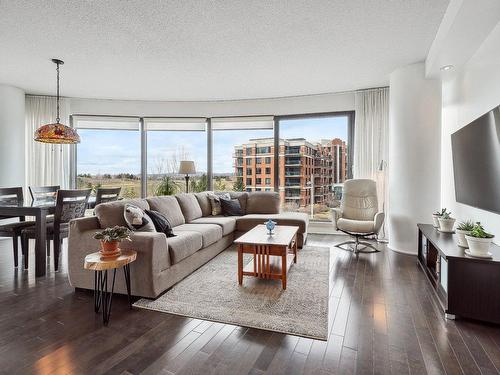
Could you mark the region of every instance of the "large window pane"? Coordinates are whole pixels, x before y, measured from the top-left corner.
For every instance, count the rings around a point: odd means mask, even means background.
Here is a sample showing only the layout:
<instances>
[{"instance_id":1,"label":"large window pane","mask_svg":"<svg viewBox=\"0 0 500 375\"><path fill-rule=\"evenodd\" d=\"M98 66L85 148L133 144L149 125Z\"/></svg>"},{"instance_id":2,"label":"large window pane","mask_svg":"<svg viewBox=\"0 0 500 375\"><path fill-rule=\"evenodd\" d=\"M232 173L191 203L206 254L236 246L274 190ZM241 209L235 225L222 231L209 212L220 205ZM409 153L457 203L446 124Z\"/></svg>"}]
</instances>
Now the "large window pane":
<instances>
[{"instance_id":1,"label":"large window pane","mask_svg":"<svg viewBox=\"0 0 500 375\"><path fill-rule=\"evenodd\" d=\"M77 188L91 188L95 191L99 187L122 187L121 196L128 198L139 197L141 193L141 139L139 130L118 130L96 129L78 129L82 142L76 146L76 182ZM104 123L99 124L105 127Z\"/></svg>"},{"instance_id":2,"label":"large window pane","mask_svg":"<svg viewBox=\"0 0 500 375\"><path fill-rule=\"evenodd\" d=\"M305 212L311 214L311 220L322 221L332 221L332 208L339 206L342 193L342 187L347 175L348 126L349 120L347 116L333 117L317 117L294 119L280 119L280 158L279 162L280 174L279 189L283 211Z\"/></svg>"},{"instance_id":3,"label":"large window pane","mask_svg":"<svg viewBox=\"0 0 500 375\"><path fill-rule=\"evenodd\" d=\"M155 195L170 195L185 191L185 181L184 176L178 174L179 168L179 162L182 160L190 160L195 161L196 175L190 177L190 192L207 191L207 136L205 131L148 131L147 140L147 151L148 179L147 188L148 196Z\"/></svg>"},{"instance_id":4,"label":"large window pane","mask_svg":"<svg viewBox=\"0 0 500 375\"><path fill-rule=\"evenodd\" d=\"M249 129L247 130L215 130L213 133L213 166L214 176L213 187L214 191L250 191L273 190L273 163L274 159L273 154L273 129Z\"/></svg>"}]
</instances>

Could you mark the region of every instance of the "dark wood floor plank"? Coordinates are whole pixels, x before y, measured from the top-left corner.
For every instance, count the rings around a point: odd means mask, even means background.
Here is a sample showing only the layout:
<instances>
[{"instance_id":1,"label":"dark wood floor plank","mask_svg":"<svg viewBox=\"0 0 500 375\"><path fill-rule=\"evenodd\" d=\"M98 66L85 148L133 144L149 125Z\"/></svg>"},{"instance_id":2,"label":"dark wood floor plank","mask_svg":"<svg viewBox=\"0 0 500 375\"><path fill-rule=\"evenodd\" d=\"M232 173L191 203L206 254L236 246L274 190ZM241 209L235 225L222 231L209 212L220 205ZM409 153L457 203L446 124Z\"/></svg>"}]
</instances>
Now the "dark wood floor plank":
<instances>
[{"instance_id":1,"label":"dark wood floor plank","mask_svg":"<svg viewBox=\"0 0 500 375\"><path fill-rule=\"evenodd\" d=\"M436 373L459 374L498 374L500 366L500 327L467 320L446 321L422 271L416 267L416 258L385 250L376 254L354 254L332 247L340 237L325 235L309 235L309 245L330 247L329 312L329 341L322 341L137 309L128 310L126 298L115 296L110 327L103 327L100 316L93 313L92 293L72 291L67 279L67 262L63 254L61 272L54 273L52 259L48 267L47 277L34 279L34 255L30 271L12 269L10 241L0 241L0 369L0 373L17 374L37 373L50 374L137 374L141 373L170 374L323 374L432 374Z\"/></svg>"}]
</instances>

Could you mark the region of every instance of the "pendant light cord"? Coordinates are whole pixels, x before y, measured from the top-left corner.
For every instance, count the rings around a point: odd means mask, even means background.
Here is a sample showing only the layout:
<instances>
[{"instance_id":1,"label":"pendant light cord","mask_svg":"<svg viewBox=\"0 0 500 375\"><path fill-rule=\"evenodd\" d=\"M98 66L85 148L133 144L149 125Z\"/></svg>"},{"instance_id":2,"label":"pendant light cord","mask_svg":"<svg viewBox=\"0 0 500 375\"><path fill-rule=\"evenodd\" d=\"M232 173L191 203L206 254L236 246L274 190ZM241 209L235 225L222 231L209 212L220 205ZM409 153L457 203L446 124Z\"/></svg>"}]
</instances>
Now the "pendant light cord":
<instances>
[{"instance_id":1,"label":"pendant light cord","mask_svg":"<svg viewBox=\"0 0 500 375\"><path fill-rule=\"evenodd\" d=\"M57 112L56 123L60 123L59 110L59 65L60 67L59 62L56 63L57 67L56 69L57 71Z\"/></svg>"}]
</instances>

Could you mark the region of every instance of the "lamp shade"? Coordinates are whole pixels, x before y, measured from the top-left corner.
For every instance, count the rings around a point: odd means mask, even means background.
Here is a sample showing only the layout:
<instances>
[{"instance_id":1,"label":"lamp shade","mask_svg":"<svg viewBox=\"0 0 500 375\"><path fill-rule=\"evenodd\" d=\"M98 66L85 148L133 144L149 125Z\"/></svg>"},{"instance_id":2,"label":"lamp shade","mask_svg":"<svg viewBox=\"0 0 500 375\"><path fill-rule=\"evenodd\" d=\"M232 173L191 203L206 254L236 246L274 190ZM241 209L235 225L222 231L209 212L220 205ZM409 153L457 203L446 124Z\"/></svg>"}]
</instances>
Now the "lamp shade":
<instances>
[{"instance_id":1,"label":"lamp shade","mask_svg":"<svg viewBox=\"0 0 500 375\"><path fill-rule=\"evenodd\" d=\"M194 174L196 173L194 161L180 161L179 172L179 174Z\"/></svg>"},{"instance_id":2,"label":"lamp shade","mask_svg":"<svg viewBox=\"0 0 500 375\"><path fill-rule=\"evenodd\" d=\"M65 144L73 144L80 143L80 138L78 134L75 129L59 123L54 123L50 124L47 124L40 127L35 131L34 140L40 142L46 143Z\"/></svg>"}]
</instances>

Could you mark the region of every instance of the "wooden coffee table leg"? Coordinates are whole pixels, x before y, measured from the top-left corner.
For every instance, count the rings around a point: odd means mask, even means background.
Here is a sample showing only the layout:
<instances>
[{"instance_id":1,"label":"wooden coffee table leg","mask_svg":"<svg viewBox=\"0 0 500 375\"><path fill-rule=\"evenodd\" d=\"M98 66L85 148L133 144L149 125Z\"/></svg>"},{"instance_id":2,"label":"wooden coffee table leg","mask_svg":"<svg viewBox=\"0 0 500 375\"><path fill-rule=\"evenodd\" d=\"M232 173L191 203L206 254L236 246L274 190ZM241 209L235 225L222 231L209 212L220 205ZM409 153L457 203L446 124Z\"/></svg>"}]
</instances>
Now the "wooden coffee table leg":
<instances>
[{"instance_id":1,"label":"wooden coffee table leg","mask_svg":"<svg viewBox=\"0 0 500 375\"><path fill-rule=\"evenodd\" d=\"M283 256L282 254L282 262L281 266L282 270L282 287L285 291L286 288L287 280L287 274L286 276L287 270L287 257L286 250Z\"/></svg>"},{"instance_id":2,"label":"wooden coffee table leg","mask_svg":"<svg viewBox=\"0 0 500 375\"><path fill-rule=\"evenodd\" d=\"M297 242L297 238L295 235L294 244L293 250L294 254L294 263L297 263L297 250L298 246Z\"/></svg>"},{"instance_id":3,"label":"wooden coffee table leg","mask_svg":"<svg viewBox=\"0 0 500 375\"><path fill-rule=\"evenodd\" d=\"M242 245L238 245L238 279L239 285L242 285L243 277L243 258Z\"/></svg>"}]
</instances>

